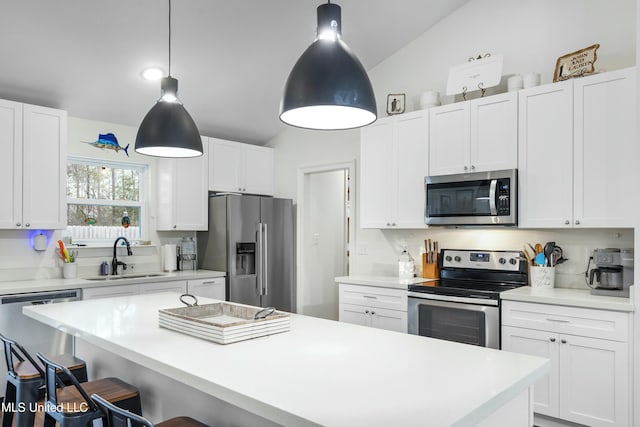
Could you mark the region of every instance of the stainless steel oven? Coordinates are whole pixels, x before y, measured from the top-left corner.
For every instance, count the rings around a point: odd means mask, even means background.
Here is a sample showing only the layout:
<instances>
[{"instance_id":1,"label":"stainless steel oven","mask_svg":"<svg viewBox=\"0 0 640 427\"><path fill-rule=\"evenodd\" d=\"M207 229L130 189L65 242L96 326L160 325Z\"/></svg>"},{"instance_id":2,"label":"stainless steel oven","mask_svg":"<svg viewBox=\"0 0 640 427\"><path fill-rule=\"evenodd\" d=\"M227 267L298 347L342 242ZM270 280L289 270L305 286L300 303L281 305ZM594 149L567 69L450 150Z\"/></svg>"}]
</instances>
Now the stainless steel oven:
<instances>
[{"instance_id":1,"label":"stainless steel oven","mask_svg":"<svg viewBox=\"0 0 640 427\"><path fill-rule=\"evenodd\" d=\"M498 349L500 348L500 292L527 284L527 271L526 264L518 251L487 251L442 249L440 256L440 265L441 277L439 281L409 286L408 301L408 332L412 334Z\"/></svg>"},{"instance_id":2,"label":"stainless steel oven","mask_svg":"<svg viewBox=\"0 0 640 427\"><path fill-rule=\"evenodd\" d=\"M488 225L499 226L512 226L517 225L517 169L425 177L425 223L431 225L466 226Z\"/></svg>"}]
</instances>

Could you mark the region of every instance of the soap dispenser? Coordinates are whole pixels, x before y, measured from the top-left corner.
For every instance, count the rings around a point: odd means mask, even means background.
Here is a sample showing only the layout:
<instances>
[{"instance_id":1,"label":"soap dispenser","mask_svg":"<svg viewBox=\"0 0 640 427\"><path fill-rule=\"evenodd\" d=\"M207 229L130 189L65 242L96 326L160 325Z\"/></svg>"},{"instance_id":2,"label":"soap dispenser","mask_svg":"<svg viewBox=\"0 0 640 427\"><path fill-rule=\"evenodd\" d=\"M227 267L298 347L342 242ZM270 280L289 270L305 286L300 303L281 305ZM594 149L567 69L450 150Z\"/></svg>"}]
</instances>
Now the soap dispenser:
<instances>
[{"instance_id":1,"label":"soap dispenser","mask_svg":"<svg viewBox=\"0 0 640 427\"><path fill-rule=\"evenodd\" d=\"M406 248L404 248L398 260L398 264L399 278L402 279L414 279L415 267L414 259Z\"/></svg>"}]
</instances>

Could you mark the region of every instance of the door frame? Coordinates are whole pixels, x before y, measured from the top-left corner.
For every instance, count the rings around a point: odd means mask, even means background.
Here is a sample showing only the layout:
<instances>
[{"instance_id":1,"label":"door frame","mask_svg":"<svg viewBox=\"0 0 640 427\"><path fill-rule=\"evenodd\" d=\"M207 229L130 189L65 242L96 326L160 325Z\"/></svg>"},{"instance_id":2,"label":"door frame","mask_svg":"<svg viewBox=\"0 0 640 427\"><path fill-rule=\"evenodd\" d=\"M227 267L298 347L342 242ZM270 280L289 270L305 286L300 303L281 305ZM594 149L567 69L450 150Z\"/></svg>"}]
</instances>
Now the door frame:
<instances>
[{"instance_id":1,"label":"door frame","mask_svg":"<svg viewBox=\"0 0 640 427\"><path fill-rule=\"evenodd\" d=\"M297 169L297 208L296 219L297 223L296 244L296 259L298 259L296 273L296 305L298 314L303 314L303 280L305 272L304 254L305 212L305 193L307 189L306 176L316 173L329 172L347 169L349 176L349 193L350 191L349 208L350 226L348 230L348 236L349 244L347 249L352 256L355 239L355 200L356 178L355 159L350 161L320 164L316 165L302 166Z\"/></svg>"}]
</instances>

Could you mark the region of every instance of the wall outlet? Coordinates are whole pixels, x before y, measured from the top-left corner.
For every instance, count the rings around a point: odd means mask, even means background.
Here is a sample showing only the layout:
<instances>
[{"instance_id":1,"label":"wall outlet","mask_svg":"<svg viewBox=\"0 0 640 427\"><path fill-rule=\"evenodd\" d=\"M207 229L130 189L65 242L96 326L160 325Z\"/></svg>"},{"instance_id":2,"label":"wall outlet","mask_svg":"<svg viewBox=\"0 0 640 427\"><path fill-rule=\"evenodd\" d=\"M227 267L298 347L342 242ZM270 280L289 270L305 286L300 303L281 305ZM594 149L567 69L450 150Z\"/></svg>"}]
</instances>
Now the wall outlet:
<instances>
[{"instance_id":1,"label":"wall outlet","mask_svg":"<svg viewBox=\"0 0 640 427\"><path fill-rule=\"evenodd\" d=\"M368 246L366 245L359 245L358 248L358 254L361 255L368 255Z\"/></svg>"}]
</instances>

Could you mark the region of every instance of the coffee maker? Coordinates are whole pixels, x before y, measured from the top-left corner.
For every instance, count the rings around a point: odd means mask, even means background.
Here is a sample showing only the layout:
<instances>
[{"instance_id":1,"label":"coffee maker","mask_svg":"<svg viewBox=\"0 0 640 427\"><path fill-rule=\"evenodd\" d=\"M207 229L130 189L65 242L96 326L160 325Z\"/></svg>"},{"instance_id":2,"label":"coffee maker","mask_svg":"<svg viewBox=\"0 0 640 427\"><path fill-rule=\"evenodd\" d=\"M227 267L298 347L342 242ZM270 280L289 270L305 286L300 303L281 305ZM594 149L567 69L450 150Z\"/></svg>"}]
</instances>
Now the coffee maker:
<instances>
[{"instance_id":1,"label":"coffee maker","mask_svg":"<svg viewBox=\"0 0 640 427\"><path fill-rule=\"evenodd\" d=\"M589 274L589 283L592 288L590 293L595 295L629 297L629 287L633 285L634 277L634 249L612 248L594 250L593 257L596 266Z\"/></svg>"}]
</instances>

